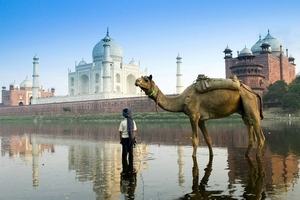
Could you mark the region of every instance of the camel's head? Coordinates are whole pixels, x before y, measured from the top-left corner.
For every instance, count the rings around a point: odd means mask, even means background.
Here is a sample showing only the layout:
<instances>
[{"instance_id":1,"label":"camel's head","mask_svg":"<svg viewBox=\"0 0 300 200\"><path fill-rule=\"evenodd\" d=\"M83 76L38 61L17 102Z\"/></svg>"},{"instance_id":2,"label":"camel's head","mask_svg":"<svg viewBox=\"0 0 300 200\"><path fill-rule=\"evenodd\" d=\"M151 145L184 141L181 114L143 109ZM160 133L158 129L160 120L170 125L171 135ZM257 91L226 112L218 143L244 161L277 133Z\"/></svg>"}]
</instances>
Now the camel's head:
<instances>
[{"instance_id":1,"label":"camel's head","mask_svg":"<svg viewBox=\"0 0 300 200\"><path fill-rule=\"evenodd\" d=\"M146 95L150 95L150 97L153 92L155 88L155 84L153 80L152 79L152 75L149 76L143 76L140 78L136 79L135 85L140 87L145 93Z\"/></svg>"}]
</instances>

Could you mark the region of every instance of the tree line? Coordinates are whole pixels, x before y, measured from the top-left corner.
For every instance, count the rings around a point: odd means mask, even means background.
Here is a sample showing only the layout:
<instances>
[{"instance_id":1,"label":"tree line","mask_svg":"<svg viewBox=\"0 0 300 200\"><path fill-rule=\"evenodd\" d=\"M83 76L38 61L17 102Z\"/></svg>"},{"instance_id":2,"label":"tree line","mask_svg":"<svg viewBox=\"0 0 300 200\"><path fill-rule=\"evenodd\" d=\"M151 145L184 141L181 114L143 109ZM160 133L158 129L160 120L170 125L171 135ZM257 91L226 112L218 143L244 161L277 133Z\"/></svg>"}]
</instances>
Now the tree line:
<instances>
[{"instance_id":1,"label":"tree line","mask_svg":"<svg viewBox=\"0 0 300 200\"><path fill-rule=\"evenodd\" d=\"M283 80L279 80L271 84L267 87L268 91L263 97L264 102L269 103L277 103L277 104L282 106L283 109L291 109L298 110L300 107L300 77L296 77L290 84L288 84Z\"/></svg>"}]
</instances>

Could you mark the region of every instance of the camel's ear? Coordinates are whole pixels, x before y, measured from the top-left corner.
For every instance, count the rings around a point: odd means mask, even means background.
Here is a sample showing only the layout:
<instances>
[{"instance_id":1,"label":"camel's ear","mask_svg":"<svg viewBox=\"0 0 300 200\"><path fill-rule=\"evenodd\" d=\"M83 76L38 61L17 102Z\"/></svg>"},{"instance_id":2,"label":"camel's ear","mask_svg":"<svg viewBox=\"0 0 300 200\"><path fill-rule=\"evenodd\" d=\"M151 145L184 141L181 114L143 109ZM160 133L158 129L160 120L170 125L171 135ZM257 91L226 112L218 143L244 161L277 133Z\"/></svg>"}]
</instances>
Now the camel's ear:
<instances>
[{"instance_id":1,"label":"camel's ear","mask_svg":"<svg viewBox=\"0 0 300 200\"><path fill-rule=\"evenodd\" d=\"M150 74L149 79L152 80L152 75L151 76Z\"/></svg>"}]
</instances>

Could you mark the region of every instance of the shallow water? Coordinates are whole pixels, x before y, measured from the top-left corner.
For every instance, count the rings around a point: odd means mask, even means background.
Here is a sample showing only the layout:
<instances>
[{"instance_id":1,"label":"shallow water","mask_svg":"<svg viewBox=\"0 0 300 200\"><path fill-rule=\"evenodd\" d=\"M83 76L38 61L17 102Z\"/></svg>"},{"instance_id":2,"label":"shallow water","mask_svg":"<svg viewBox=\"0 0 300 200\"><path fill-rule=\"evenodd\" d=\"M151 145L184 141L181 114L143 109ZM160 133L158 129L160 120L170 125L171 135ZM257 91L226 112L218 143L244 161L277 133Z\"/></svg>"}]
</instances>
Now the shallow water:
<instances>
[{"instance_id":1,"label":"shallow water","mask_svg":"<svg viewBox=\"0 0 300 200\"><path fill-rule=\"evenodd\" d=\"M131 197L138 199L298 199L300 192L299 178L300 136L299 122L277 121L262 121L262 127L266 137L266 141L263 151L263 156L259 161L255 157L255 148L251 152L250 159L245 159L244 155L248 140L246 129L240 120L217 120L208 122L207 126L213 140L213 146L214 155L213 160L209 160L208 149L202 139L200 143L196 159L191 158L192 150L191 143L187 138L191 133L190 125L186 122L175 123L163 122L138 122L138 144L135 149L134 167L137 175L125 178L120 175L122 170L121 157L121 146L118 142L118 122L70 123L0 123L1 155L0 159L1 175L0 199L127 199Z\"/></svg>"}]
</instances>

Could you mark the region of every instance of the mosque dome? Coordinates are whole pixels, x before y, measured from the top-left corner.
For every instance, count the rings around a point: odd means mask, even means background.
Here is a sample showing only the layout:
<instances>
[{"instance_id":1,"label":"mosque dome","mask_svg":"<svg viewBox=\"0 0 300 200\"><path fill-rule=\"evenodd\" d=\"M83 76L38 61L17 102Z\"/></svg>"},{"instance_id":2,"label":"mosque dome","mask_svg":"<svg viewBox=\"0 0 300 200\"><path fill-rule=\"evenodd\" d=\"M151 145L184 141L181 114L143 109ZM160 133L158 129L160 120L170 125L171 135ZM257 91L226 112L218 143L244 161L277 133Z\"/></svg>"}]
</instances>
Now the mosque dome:
<instances>
[{"instance_id":1,"label":"mosque dome","mask_svg":"<svg viewBox=\"0 0 300 200\"><path fill-rule=\"evenodd\" d=\"M274 37L270 35L269 30L268 33L266 37L262 40L263 43L266 42L269 44L272 49L272 52L276 52L280 53L280 46L282 46L281 43L275 38ZM282 51L283 51L283 47L282 47Z\"/></svg>"},{"instance_id":2,"label":"mosque dome","mask_svg":"<svg viewBox=\"0 0 300 200\"><path fill-rule=\"evenodd\" d=\"M29 87L30 88L34 85L32 83L28 78L27 76L26 79L20 84L20 88L28 88Z\"/></svg>"},{"instance_id":3,"label":"mosque dome","mask_svg":"<svg viewBox=\"0 0 300 200\"><path fill-rule=\"evenodd\" d=\"M253 56L253 54L251 50L250 50L246 47L242 50L241 51L239 54L239 56Z\"/></svg>"},{"instance_id":4,"label":"mosque dome","mask_svg":"<svg viewBox=\"0 0 300 200\"><path fill-rule=\"evenodd\" d=\"M262 44L261 36L260 36L258 41L252 46L251 50L253 54L257 54L261 52L262 50L261 46Z\"/></svg>"},{"instance_id":5,"label":"mosque dome","mask_svg":"<svg viewBox=\"0 0 300 200\"><path fill-rule=\"evenodd\" d=\"M18 84L14 81L15 82L10 84L10 88L17 89L19 89L20 88Z\"/></svg>"},{"instance_id":6,"label":"mosque dome","mask_svg":"<svg viewBox=\"0 0 300 200\"><path fill-rule=\"evenodd\" d=\"M104 49L103 44L104 46L104 40L105 40L109 39L110 49L110 55L112 58L116 58L120 60L122 60L123 56L123 52L122 48L113 38L109 37L108 31L107 30L107 35L99 42L95 45L93 49L92 54L94 61L97 60L102 60L100 59L104 57Z\"/></svg>"},{"instance_id":7,"label":"mosque dome","mask_svg":"<svg viewBox=\"0 0 300 200\"><path fill-rule=\"evenodd\" d=\"M261 36L260 36L258 41L252 46L251 51L252 51L254 55L262 52L262 47L260 47L264 44L268 44L269 46L268 50L270 51L268 52L272 52L278 55L280 52L280 46L282 46L281 44L277 39L270 35L269 30L267 36L263 39L261 41ZM282 53L284 48L282 47Z\"/></svg>"}]
</instances>

